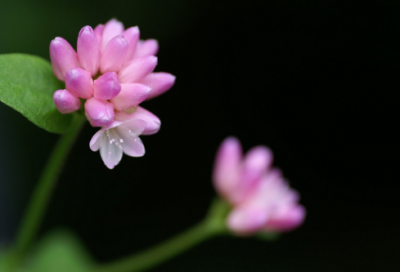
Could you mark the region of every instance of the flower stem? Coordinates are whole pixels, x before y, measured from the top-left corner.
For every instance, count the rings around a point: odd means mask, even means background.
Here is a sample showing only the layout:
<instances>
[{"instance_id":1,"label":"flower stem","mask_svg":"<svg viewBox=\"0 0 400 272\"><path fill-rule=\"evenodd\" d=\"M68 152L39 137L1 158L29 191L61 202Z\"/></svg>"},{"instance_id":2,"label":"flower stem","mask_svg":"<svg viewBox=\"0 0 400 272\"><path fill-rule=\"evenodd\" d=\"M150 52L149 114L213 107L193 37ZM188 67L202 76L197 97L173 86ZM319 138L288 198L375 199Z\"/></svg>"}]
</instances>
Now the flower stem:
<instances>
[{"instance_id":1,"label":"flower stem","mask_svg":"<svg viewBox=\"0 0 400 272\"><path fill-rule=\"evenodd\" d=\"M25 255L28 249L35 237L43 217L52 192L54 188L62 167L71 148L85 122L84 116L82 115L75 114L73 122L69 130L59 139L48 160L35 188L32 196L30 200L26 211L22 219L21 224L16 236L16 240L13 255L13 262L16 266Z\"/></svg>"},{"instance_id":2,"label":"flower stem","mask_svg":"<svg viewBox=\"0 0 400 272\"><path fill-rule=\"evenodd\" d=\"M176 236L160 244L142 252L115 262L98 267L91 272L134 272L143 271L153 267L173 257L174 257L188 249L203 241L214 236L225 232L225 225L220 216L222 210L225 210L225 203L219 200L213 202L208 215L204 221Z\"/></svg>"}]
</instances>

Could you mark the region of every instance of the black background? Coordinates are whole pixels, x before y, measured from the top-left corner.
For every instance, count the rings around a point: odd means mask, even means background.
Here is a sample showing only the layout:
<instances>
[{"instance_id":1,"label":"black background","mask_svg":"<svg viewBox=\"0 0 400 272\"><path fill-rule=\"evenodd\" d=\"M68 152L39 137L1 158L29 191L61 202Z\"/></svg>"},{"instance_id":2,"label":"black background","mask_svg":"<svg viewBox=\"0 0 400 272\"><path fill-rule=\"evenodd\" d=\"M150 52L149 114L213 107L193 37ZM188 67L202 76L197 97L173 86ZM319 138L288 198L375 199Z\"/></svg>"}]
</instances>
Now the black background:
<instances>
[{"instance_id":1,"label":"black background","mask_svg":"<svg viewBox=\"0 0 400 272\"><path fill-rule=\"evenodd\" d=\"M275 152L275 165L281 168L293 187L299 191L308 213L305 224L296 231L283 235L278 242L268 243L255 239L215 238L151 271L325 271L398 271L399 235L397 176L395 151L397 118L395 93L399 90L399 23L400 5L392 1L373 4L363 1L193 1L129 1L109 2L72 0L67 2L39 1L1 1L0 12L0 53L20 52L36 54L48 59L48 45L55 36L62 36L75 45L78 32L85 25L95 26L115 16L127 26L139 25L143 38L157 38L160 43L158 71L167 71L177 76L176 84L167 94L142 104L161 118L162 128L157 135L141 137L147 150L143 158L124 157L119 165L111 171L104 166L98 153L91 152L87 144L96 130L87 125L71 153L53 197L41 233L60 227L72 229L83 241L97 261L106 262L146 248L183 230L201 220L215 194L210 180L215 152L221 141L232 134L240 139L245 150L260 144L268 145ZM0 210L8 215L2 240L10 241L34 183L57 137L37 128L11 109L0 105L2 141L9 143L0 156L4 173L0 181L12 200Z\"/></svg>"}]
</instances>

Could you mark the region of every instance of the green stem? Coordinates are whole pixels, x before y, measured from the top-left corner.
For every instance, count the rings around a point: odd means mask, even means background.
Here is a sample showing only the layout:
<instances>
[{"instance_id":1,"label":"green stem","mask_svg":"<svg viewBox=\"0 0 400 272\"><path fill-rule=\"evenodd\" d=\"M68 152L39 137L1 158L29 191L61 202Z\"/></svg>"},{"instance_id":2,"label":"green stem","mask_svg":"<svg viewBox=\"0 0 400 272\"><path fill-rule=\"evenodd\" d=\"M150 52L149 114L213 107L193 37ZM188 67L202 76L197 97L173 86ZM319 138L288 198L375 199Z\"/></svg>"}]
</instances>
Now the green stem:
<instances>
[{"instance_id":1,"label":"green stem","mask_svg":"<svg viewBox=\"0 0 400 272\"><path fill-rule=\"evenodd\" d=\"M38 181L26 211L21 222L20 228L17 233L13 261L16 266L25 255L28 249L35 237L43 217L52 192L54 188L62 167L71 148L85 121L84 115L75 114L73 122L69 130L60 138L52 152Z\"/></svg>"},{"instance_id":2,"label":"green stem","mask_svg":"<svg viewBox=\"0 0 400 272\"><path fill-rule=\"evenodd\" d=\"M210 210L208 215L204 221L200 223L180 234L156 246L137 254L97 268L91 272L136 272L145 270L153 267L185 251L199 243L207 239L224 232L225 228L224 223L221 219L220 213L225 211L225 203L219 200L214 202Z\"/></svg>"}]
</instances>

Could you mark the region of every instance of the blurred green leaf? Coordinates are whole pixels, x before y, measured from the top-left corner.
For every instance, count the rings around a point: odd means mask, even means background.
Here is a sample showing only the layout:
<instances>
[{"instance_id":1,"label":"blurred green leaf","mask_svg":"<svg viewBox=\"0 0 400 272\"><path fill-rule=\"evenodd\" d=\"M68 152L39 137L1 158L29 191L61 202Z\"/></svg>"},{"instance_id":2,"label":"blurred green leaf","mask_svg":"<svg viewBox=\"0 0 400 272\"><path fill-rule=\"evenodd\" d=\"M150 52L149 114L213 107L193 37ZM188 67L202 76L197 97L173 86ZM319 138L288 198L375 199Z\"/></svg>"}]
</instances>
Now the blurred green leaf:
<instances>
[{"instance_id":1,"label":"blurred green leaf","mask_svg":"<svg viewBox=\"0 0 400 272\"><path fill-rule=\"evenodd\" d=\"M65 231L57 231L44 238L38 245L32 256L28 266L30 272L87 272L92 268L94 263L78 239L70 233Z\"/></svg>"},{"instance_id":2,"label":"blurred green leaf","mask_svg":"<svg viewBox=\"0 0 400 272\"><path fill-rule=\"evenodd\" d=\"M6 252L2 249L0 249L0 271L7 271L6 268Z\"/></svg>"},{"instance_id":3,"label":"blurred green leaf","mask_svg":"<svg viewBox=\"0 0 400 272\"><path fill-rule=\"evenodd\" d=\"M57 133L64 133L70 125L72 120L72 114L64 115L58 112L53 101L53 94L56 90L64 88L63 84L53 75L52 68L49 62L41 58L35 56L23 54L5 54L0 56L0 100L22 114L32 122L38 126L50 132Z\"/></svg>"}]
</instances>

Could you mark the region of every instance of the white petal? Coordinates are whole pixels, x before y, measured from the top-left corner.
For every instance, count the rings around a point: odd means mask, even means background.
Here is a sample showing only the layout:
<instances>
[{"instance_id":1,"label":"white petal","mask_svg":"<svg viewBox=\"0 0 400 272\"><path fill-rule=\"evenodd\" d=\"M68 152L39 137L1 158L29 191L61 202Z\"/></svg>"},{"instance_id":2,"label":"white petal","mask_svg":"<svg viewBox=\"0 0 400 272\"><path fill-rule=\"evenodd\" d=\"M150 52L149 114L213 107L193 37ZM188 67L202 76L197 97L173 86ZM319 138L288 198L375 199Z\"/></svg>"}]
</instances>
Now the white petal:
<instances>
[{"instance_id":1,"label":"white petal","mask_svg":"<svg viewBox=\"0 0 400 272\"><path fill-rule=\"evenodd\" d=\"M124 153L130 156L137 157L143 156L145 153L144 145L138 136L141 134L146 126L146 122L142 120L138 119L134 119L126 121L116 129L122 141L119 143L122 145Z\"/></svg>"},{"instance_id":2,"label":"white petal","mask_svg":"<svg viewBox=\"0 0 400 272\"><path fill-rule=\"evenodd\" d=\"M101 139L100 149L100 153L104 163L109 169L113 169L120 161L122 157L122 147L120 144L120 139L116 134L115 129L105 130L105 135Z\"/></svg>"},{"instance_id":3,"label":"white petal","mask_svg":"<svg viewBox=\"0 0 400 272\"><path fill-rule=\"evenodd\" d=\"M98 151L100 147L101 141L102 136L104 132L103 130L99 130L92 138L89 145L90 145L90 149L95 152L96 151Z\"/></svg>"},{"instance_id":4,"label":"white petal","mask_svg":"<svg viewBox=\"0 0 400 272\"><path fill-rule=\"evenodd\" d=\"M149 111L139 106L138 106L134 112L133 113L117 112L115 116L115 120L117 120L121 122L132 119L140 119L146 122L147 124L144 130L139 134L144 135L149 135L154 134L158 132L160 128L161 122L159 118Z\"/></svg>"},{"instance_id":5,"label":"white petal","mask_svg":"<svg viewBox=\"0 0 400 272\"><path fill-rule=\"evenodd\" d=\"M138 136L142 134L147 125L147 122L141 119L140 119L134 118L136 119L125 120L127 121L122 122L122 124L116 128L116 129L123 139L122 135Z\"/></svg>"},{"instance_id":6,"label":"white petal","mask_svg":"<svg viewBox=\"0 0 400 272\"><path fill-rule=\"evenodd\" d=\"M129 137L125 137L124 139L123 148L123 152L127 155L134 157L140 157L144 155L145 153L145 149L143 144L140 138L139 137L131 136Z\"/></svg>"}]
</instances>

